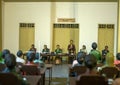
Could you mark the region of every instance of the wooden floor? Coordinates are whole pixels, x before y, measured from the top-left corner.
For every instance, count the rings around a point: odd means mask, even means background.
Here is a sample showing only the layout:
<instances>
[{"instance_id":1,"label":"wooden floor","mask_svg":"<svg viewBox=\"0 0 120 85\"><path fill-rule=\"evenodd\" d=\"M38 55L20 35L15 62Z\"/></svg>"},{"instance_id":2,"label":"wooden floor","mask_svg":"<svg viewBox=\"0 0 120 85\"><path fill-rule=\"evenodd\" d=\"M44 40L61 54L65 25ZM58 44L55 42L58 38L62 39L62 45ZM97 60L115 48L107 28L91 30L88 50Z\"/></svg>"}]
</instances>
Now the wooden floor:
<instances>
[{"instance_id":1,"label":"wooden floor","mask_svg":"<svg viewBox=\"0 0 120 85\"><path fill-rule=\"evenodd\" d=\"M68 70L69 69L68 64L63 64L59 65L53 65L52 72L52 80L50 84L51 85L69 85L68 82L69 84ZM46 85L49 85L47 80L48 80L49 75L49 71L46 71L46 82L45 80Z\"/></svg>"}]
</instances>

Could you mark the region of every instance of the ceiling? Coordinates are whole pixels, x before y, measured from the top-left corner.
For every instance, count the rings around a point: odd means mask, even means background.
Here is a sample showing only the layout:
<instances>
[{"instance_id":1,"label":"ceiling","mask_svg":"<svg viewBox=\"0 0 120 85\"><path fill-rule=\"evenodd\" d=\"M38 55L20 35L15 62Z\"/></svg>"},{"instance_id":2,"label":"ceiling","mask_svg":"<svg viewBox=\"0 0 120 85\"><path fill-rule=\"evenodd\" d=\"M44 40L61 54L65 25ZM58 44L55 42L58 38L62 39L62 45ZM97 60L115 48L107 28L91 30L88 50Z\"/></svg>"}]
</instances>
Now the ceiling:
<instances>
[{"instance_id":1,"label":"ceiling","mask_svg":"<svg viewBox=\"0 0 120 85\"><path fill-rule=\"evenodd\" d=\"M119 0L4 0L2 1L9 2L117 2Z\"/></svg>"}]
</instances>

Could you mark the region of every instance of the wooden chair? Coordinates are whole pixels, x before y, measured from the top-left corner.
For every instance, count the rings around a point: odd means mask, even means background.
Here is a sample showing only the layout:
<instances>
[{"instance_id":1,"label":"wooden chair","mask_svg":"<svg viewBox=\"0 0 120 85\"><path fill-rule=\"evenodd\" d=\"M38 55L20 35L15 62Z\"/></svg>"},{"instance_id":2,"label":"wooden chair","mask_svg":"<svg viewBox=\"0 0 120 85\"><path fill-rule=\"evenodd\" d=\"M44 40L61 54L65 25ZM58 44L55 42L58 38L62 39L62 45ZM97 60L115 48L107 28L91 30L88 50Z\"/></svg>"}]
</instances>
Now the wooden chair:
<instances>
[{"instance_id":1,"label":"wooden chair","mask_svg":"<svg viewBox=\"0 0 120 85\"><path fill-rule=\"evenodd\" d=\"M18 76L16 76L12 73L0 73L0 85L22 85L22 82L16 77Z\"/></svg>"},{"instance_id":2,"label":"wooden chair","mask_svg":"<svg viewBox=\"0 0 120 85\"><path fill-rule=\"evenodd\" d=\"M0 62L0 72L2 72L6 67L6 65L5 64L1 64Z\"/></svg>"},{"instance_id":3,"label":"wooden chair","mask_svg":"<svg viewBox=\"0 0 120 85\"><path fill-rule=\"evenodd\" d=\"M120 71L120 64L117 64L116 66Z\"/></svg>"},{"instance_id":4,"label":"wooden chair","mask_svg":"<svg viewBox=\"0 0 120 85\"><path fill-rule=\"evenodd\" d=\"M22 67L24 64L20 62L15 62L17 63L16 66L16 67L21 68L22 68Z\"/></svg>"},{"instance_id":5,"label":"wooden chair","mask_svg":"<svg viewBox=\"0 0 120 85\"><path fill-rule=\"evenodd\" d=\"M113 79L117 77L119 73L118 69L115 67L107 67L103 68L100 72L100 74L106 76L108 78L112 78Z\"/></svg>"},{"instance_id":6,"label":"wooden chair","mask_svg":"<svg viewBox=\"0 0 120 85\"><path fill-rule=\"evenodd\" d=\"M40 75L40 70L37 65L23 65L21 69L23 75Z\"/></svg>"},{"instance_id":7,"label":"wooden chair","mask_svg":"<svg viewBox=\"0 0 120 85\"><path fill-rule=\"evenodd\" d=\"M108 85L107 80L106 82L105 77L101 76L93 75L83 75L85 76L81 76L79 81L76 81L76 85Z\"/></svg>"},{"instance_id":8,"label":"wooden chair","mask_svg":"<svg viewBox=\"0 0 120 85\"><path fill-rule=\"evenodd\" d=\"M86 72L86 67L84 66L76 66L74 67L69 69L69 76L72 76L72 73L76 73L78 75L82 74Z\"/></svg>"}]
</instances>

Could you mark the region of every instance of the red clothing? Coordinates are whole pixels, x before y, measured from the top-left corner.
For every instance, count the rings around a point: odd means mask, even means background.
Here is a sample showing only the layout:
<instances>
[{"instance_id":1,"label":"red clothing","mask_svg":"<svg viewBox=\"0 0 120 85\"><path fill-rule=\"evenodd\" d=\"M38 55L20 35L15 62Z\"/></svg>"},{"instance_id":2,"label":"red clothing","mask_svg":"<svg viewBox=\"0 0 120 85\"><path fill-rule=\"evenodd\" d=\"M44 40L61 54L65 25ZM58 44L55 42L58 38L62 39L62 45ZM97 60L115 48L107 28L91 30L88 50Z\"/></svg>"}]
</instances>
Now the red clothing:
<instances>
[{"instance_id":1,"label":"red clothing","mask_svg":"<svg viewBox=\"0 0 120 85\"><path fill-rule=\"evenodd\" d=\"M120 60L115 60L114 63L114 65L116 65L120 64Z\"/></svg>"},{"instance_id":2,"label":"red clothing","mask_svg":"<svg viewBox=\"0 0 120 85\"><path fill-rule=\"evenodd\" d=\"M32 62L28 61L25 65L37 65L33 62Z\"/></svg>"}]
</instances>

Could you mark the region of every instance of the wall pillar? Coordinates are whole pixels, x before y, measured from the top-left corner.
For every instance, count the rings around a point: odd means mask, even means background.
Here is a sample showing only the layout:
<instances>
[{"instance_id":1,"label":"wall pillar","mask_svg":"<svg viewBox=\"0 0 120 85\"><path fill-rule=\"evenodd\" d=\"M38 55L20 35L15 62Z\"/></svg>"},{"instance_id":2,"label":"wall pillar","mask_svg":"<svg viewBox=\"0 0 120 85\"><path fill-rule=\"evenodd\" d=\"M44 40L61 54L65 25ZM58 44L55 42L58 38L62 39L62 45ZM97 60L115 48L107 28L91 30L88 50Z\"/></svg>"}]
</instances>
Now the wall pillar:
<instances>
[{"instance_id":1,"label":"wall pillar","mask_svg":"<svg viewBox=\"0 0 120 85\"><path fill-rule=\"evenodd\" d=\"M120 0L118 0L118 38L117 36L118 40L118 44L117 42L118 46L117 44L118 52L120 52Z\"/></svg>"},{"instance_id":2,"label":"wall pillar","mask_svg":"<svg viewBox=\"0 0 120 85\"><path fill-rule=\"evenodd\" d=\"M0 52L2 49L2 1L0 0Z\"/></svg>"}]
</instances>

